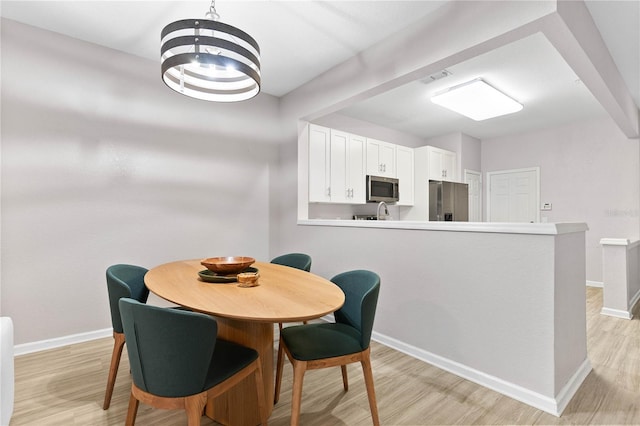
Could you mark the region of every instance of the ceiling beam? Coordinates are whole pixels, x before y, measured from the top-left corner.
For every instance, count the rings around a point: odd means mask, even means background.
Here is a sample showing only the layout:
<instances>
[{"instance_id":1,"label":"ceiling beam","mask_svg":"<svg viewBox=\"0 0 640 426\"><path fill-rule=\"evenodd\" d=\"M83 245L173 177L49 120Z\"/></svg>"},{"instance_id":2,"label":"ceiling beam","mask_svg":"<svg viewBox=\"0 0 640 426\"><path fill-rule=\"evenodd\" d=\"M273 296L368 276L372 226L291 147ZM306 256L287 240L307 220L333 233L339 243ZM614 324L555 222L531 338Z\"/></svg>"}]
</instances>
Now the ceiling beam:
<instances>
[{"instance_id":1,"label":"ceiling beam","mask_svg":"<svg viewBox=\"0 0 640 426\"><path fill-rule=\"evenodd\" d=\"M640 113L629 91L586 6L583 1L573 1L559 0L557 4L557 12L548 20L544 22L543 32L560 54L603 107L625 135L629 138L640 138Z\"/></svg>"}]
</instances>

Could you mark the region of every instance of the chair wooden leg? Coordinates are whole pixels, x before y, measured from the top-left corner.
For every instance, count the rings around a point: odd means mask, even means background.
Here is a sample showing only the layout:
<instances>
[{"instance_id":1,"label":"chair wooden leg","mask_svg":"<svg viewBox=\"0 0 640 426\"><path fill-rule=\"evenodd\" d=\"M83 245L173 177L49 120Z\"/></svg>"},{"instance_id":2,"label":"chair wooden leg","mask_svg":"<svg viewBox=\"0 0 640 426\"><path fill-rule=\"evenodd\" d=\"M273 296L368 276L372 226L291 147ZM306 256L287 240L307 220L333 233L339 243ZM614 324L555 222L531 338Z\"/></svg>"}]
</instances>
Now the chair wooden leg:
<instances>
[{"instance_id":1,"label":"chair wooden leg","mask_svg":"<svg viewBox=\"0 0 640 426\"><path fill-rule=\"evenodd\" d=\"M370 348L368 348L364 351L363 351L361 363L363 371L368 397L372 418L374 426L379 426L380 423L378 413L376 399L373 376L370 358Z\"/></svg>"},{"instance_id":2,"label":"chair wooden leg","mask_svg":"<svg viewBox=\"0 0 640 426\"><path fill-rule=\"evenodd\" d=\"M273 400L274 405L278 403L280 393L282 377L284 358L283 344L280 340L278 347L277 361L276 368L276 377L274 393L274 402Z\"/></svg>"},{"instance_id":3,"label":"chair wooden leg","mask_svg":"<svg viewBox=\"0 0 640 426\"><path fill-rule=\"evenodd\" d=\"M125 422L125 426L134 426L138 408L139 402L135 397L132 392L130 396L127 415Z\"/></svg>"},{"instance_id":4,"label":"chair wooden leg","mask_svg":"<svg viewBox=\"0 0 640 426\"><path fill-rule=\"evenodd\" d=\"M298 426L300 418L303 381L307 363L304 361L299 361L295 360L297 361L293 361L293 365L294 375L293 379L292 402L291 418L290 422L291 426Z\"/></svg>"},{"instance_id":5,"label":"chair wooden leg","mask_svg":"<svg viewBox=\"0 0 640 426\"><path fill-rule=\"evenodd\" d=\"M343 385L345 392L348 391L349 386L348 385L347 366L345 365L341 365L341 369L343 382Z\"/></svg>"},{"instance_id":6,"label":"chair wooden leg","mask_svg":"<svg viewBox=\"0 0 640 426\"><path fill-rule=\"evenodd\" d=\"M203 410L206 404L207 400L207 395L205 391L201 393L185 397L184 402L185 409L187 417L188 426L201 426L201 418L203 414Z\"/></svg>"},{"instance_id":7,"label":"chair wooden leg","mask_svg":"<svg viewBox=\"0 0 640 426\"><path fill-rule=\"evenodd\" d=\"M114 331L113 335L114 339L114 345L111 360L106 390L103 405L103 409L105 410L109 408L111 400L122 352L125 342L125 337L124 333L118 333Z\"/></svg>"}]
</instances>

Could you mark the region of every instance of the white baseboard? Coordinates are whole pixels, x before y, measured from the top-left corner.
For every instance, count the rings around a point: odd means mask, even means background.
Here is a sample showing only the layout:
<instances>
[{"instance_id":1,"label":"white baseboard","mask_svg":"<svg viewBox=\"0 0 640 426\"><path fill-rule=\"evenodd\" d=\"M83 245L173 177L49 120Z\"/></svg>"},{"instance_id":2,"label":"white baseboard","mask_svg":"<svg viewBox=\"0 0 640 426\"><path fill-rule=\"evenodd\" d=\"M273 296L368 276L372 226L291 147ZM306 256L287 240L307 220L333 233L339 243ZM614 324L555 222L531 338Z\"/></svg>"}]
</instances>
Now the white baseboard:
<instances>
[{"instance_id":1,"label":"white baseboard","mask_svg":"<svg viewBox=\"0 0 640 426\"><path fill-rule=\"evenodd\" d=\"M625 319L629 320L632 319L632 315L630 311L621 310L617 309L603 307L600 313L603 315L619 318Z\"/></svg>"},{"instance_id":2,"label":"white baseboard","mask_svg":"<svg viewBox=\"0 0 640 426\"><path fill-rule=\"evenodd\" d=\"M14 347L14 355L16 356L66 346L71 344L80 343L106 337L112 336L113 332L113 328L108 328L99 330L71 335L29 343L16 345Z\"/></svg>"},{"instance_id":3,"label":"white baseboard","mask_svg":"<svg viewBox=\"0 0 640 426\"><path fill-rule=\"evenodd\" d=\"M631 313L636 305L640 299L640 290L638 290L631 300L629 304L628 312L632 315Z\"/></svg>"},{"instance_id":4,"label":"white baseboard","mask_svg":"<svg viewBox=\"0 0 640 426\"><path fill-rule=\"evenodd\" d=\"M591 366L587 358L584 362L555 398L550 397L530 390L462 364L407 344L393 338L374 332L372 338L376 341L415 358L428 363L446 371L512 398L553 415L559 417L583 381L591 370Z\"/></svg>"},{"instance_id":5,"label":"white baseboard","mask_svg":"<svg viewBox=\"0 0 640 426\"><path fill-rule=\"evenodd\" d=\"M558 416L561 415L577 391L592 369L592 367L587 357L567 383L560 391L555 398L557 406Z\"/></svg>"},{"instance_id":6,"label":"white baseboard","mask_svg":"<svg viewBox=\"0 0 640 426\"><path fill-rule=\"evenodd\" d=\"M603 288L604 286L604 282L594 281L587 280L586 282L586 286L591 287Z\"/></svg>"}]
</instances>

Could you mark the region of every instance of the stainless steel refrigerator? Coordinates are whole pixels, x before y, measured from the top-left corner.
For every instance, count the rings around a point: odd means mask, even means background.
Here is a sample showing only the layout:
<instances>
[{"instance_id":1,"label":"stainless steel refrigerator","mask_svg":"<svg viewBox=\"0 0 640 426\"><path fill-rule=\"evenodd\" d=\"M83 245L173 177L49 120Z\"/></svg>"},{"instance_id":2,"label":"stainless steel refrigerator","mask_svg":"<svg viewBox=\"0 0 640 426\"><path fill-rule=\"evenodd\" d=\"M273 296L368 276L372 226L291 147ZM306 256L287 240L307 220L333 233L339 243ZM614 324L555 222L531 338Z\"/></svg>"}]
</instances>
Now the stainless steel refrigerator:
<instances>
[{"instance_id":1,"label":"stainless steel refrigerator","mask_svg":"<svg viewBox=\"0 0 640 426\"><path fill-rule=\"evenodd\" d=\"M468 221L468 184L453 182L429 180L429 221Z\"/></svg>"}]
</instances>

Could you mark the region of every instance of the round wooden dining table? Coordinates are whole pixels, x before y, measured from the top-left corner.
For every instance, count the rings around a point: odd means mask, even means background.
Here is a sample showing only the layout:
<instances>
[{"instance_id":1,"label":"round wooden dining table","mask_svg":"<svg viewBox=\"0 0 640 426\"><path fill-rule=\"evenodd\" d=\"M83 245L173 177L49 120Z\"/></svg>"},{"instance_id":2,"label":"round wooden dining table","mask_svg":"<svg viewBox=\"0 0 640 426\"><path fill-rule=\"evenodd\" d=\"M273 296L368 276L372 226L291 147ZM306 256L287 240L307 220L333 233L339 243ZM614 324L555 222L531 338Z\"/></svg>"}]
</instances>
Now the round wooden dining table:
<instances>
[{"instance_id":1,"label":"round wooden dining table","mask_svg":"<svg viewBox=\"0 0 640 426\"><path fill-rule=\"evenodd\" d=\"M274 388L274 323L296 322L318 318L335 311L343 305L345 297L341 289L330 281L312 273L281 265L261 262L254 263L252 267L257 268L260 276L257 287L240 287L237 282L212 283L203 281L197 273L205 269L198 259L177 261L160 265L149 270L145 276L145 283L151 292L166 300L190 309L215 316L218 322L218 337L250 347L258 351L261 358L268 412L271 414ZM260 418L253 376L250 376L227 393L216 399L213 406L207 406L206 414L219 423L227 425L256 425L260 423Z\"/></svg>"}]
</instances>

